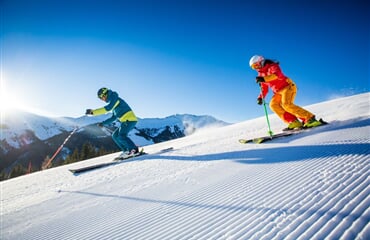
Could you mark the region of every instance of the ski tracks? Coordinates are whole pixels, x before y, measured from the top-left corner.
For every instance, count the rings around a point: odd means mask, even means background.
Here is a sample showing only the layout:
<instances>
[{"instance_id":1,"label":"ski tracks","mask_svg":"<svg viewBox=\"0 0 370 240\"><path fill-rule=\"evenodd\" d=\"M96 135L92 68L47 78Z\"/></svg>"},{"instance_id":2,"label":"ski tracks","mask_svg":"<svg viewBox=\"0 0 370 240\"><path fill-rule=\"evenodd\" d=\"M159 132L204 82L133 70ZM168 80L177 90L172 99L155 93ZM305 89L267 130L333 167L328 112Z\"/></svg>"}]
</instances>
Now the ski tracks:
<instances>
[{"instance_id":1,"label":"ski tracks","mask_svg":"<svg viewBox=\"0 0 370 240\"><path fill-rule=\"evenodd\" d=\"M285 142L263 146L251 146L249 150L234 152L220 149L220 153L207 155L204 150L193 146L159 156L147 156L140 161L136 161L97 171L94 184L83 185L80 189L73 188L61 192L61 196L27 208L27 214L18 212L7 215L6 231L2 239L159 239L163 240L182 239L257 239L370 239L370 161L370 147L367 127L358 129L343 129L341 137L332 137L330 131L296 139L287 146ZM280 151L287 153L293 150L293 156L269 156ZM81 181L92 180L93 173L77 177ZM260 155L262 160L254 159ZM305 147L298 145L303 142Z\"/></svg>"}]
</instances>

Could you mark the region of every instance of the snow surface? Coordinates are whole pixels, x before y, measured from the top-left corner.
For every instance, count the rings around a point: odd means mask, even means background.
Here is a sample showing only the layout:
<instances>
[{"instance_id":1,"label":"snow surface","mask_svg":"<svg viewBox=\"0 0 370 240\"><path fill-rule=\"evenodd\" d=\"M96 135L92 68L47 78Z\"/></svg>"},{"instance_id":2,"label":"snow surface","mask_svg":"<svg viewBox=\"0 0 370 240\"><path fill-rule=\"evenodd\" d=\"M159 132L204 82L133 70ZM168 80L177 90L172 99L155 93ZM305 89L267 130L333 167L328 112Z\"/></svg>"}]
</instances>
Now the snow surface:
<instances>
[{"instance_id":1,"label":"snow surface","mask_svg":"<svg viewBox=\"0 0 370 240\"><path fill-rule=\"evenodd\" d=\"M112 160L117 153L16 178L1 182L1 239L175 239L370 239L370 113L369 104L370 92L308 106L308 109L331 123L302 133L263 144L238 144L238 138L265 135L267 129L264 117L207 131L199 132L187 137L144 147L149 154L164 148L174 147L174 151L160 154L150 154L112 166L77 175L71 174L68 169ZM275 132L285 126L274 115L270 115L271 124Z\"/></svg>"}]
</instances>

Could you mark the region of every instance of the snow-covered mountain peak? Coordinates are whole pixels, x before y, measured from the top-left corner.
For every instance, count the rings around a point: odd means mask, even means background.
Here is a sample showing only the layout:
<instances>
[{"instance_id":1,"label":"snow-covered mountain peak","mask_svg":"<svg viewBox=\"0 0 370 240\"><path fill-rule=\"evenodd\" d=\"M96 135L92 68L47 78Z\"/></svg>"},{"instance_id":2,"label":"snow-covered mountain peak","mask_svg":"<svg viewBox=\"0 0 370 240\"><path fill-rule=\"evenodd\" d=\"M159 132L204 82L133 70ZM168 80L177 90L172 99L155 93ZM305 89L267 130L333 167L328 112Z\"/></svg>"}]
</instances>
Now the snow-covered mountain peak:
<instances>
[{"instance_id":1,"label":"snow-covered mountain peak","mask_svg":"<svg viewBox=\"0 0 370 240\"><path fill-rule=\"evenodd\" d=\"M36 137L41 140L45 140L64 132L70 132L76 127L80 128L103 121L105 119L110 117L110 114L98 116L84 116L77 118L64 117L56 118L52 118L26 112L17 111L17 112L7 115L3 117L1 127L2 133L0 137L0 141L5 142L16 149L26 144L22 141L20 141L29 131L33 132ZM136 127L145 128L162 128L168 125L172 127L175 125L185 128L192 125L192 130L202 128L211 125L224 126L229 124L227 123L209 116L199 116L183 114L184 115L175 115L164 118L140 119L139 123ZM192 132L188 131L186 132L190 133Z\"/></svg>"}]
</instances>

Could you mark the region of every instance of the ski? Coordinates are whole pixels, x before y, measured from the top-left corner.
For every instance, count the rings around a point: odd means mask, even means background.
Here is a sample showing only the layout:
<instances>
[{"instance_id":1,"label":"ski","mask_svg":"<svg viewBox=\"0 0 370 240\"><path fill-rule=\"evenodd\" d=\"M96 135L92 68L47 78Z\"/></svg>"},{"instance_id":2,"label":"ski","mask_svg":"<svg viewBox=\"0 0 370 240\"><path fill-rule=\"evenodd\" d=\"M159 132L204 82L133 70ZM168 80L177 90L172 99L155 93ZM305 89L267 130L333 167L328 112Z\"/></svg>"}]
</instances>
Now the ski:
<instances>
[{"instance_id":1,"label":"ski","mask_svg":"<svg viewBox=\"0 0 370 240\"><path fill-rule=\"evenodd\" d=\"M71 172L76 175L77 174L82 173L93 170L103 168L109 166L110 166L124 162L126 160L135 158L144 155L145 155L149 154L143 151L145 150L141 149L142 150L138 153L130 155L128 155L124 157L118 157L109 162L105 162L87 166L79 168L73 169L67 169ZM157 152L153 153L154 154L159 154L167 152L173 150L173 146L169 148L163 149Z\"/></svg>"},{"instance_id":2,"label":"ski","mask_svg":"<svg viewBox=\"0 0 370 240\"><path fill-rule=\"evenodd\" d=\"M295 132L284 132L276 134L274 134L271 136L266 136L254 138L248 139L239 139L239 142L243 144L252 143L260 144L261 143L272 140L278 138L289 136L293 135L294 134L299 132L297 131Z\"/></svg>"},{"instance_id":3,"label":"ski","mask_svg":"<svg viewBox=\"0 0 370 240\"><path fill-rule=\"evenodd\" d=\"M307 130L313 129L328 124L328 123L321 119L320 118L321 125L315 127L309 128L303 128L290 130L284 131L280 133L274 134L271 136L266 136L248 139L239 139L239 143L244 144L250 143L254 143L258 144L273 140L277 138L285 137L304 132Z\"/></svg>"}]
</instances>

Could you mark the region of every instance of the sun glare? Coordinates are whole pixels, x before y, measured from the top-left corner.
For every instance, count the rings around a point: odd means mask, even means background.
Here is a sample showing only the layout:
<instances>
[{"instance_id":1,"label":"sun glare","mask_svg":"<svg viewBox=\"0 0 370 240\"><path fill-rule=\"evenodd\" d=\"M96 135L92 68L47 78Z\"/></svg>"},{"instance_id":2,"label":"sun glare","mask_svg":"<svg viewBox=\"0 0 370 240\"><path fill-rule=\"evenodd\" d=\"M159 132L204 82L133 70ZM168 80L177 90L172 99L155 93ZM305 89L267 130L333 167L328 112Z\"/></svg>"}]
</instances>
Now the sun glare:
<instances>
[{"instance_id":1,"label":"sun glare","mask_svg":"<svg viewBox=\"0 0 370 240\"><path fill-rule=\"evenodd\" d=\"M20 95L13 92L8 91L4 86L4 84L1 84L0 89L0 111L1 117L7 116L10 115L18 110L35 114L42 116L52 117L56 117L54 115L45 111L32 107L28 104L23 99L18 96Z\"/></svg>"},{"instance_id":2,"label":"sun glare","mask_svg":"<svg viewBox=\"0 0 370 240\"><path fill-rule=\"evenodd\" d=\"M0 96L0 111L2 114L6 114L14 110L19 109L24 109L26 108L24 104L22 102L15 94L11 94L7 92L2 88L1 87Z\"/></svg>"}]
</instances>

